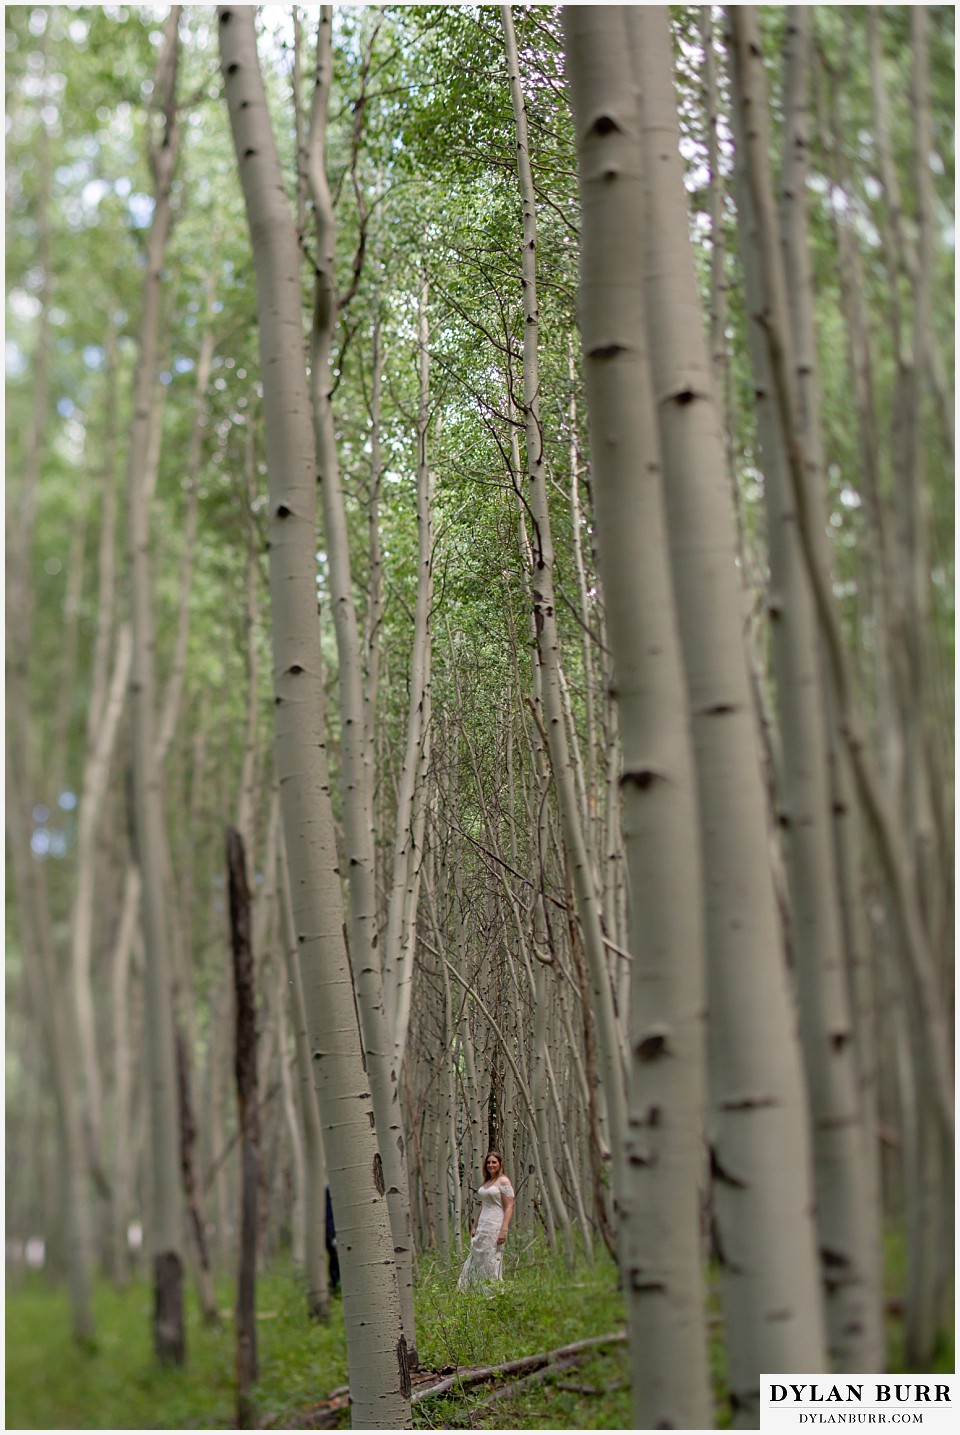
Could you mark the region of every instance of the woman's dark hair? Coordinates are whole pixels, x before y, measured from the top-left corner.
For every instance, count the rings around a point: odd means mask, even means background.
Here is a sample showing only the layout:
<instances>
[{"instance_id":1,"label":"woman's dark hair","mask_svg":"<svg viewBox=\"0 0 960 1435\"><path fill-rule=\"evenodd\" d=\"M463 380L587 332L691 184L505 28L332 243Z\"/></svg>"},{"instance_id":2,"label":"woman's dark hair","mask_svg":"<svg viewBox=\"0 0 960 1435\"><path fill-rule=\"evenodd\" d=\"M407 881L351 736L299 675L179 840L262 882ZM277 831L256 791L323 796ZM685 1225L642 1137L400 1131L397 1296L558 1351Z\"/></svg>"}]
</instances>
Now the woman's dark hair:
<instances>
[{"instance_id":1,"label":"woman's dark hair","mask_svg":"<svg viewBox=\"0 0 960 1435\"><path fill-rule=\"evenodd\" d=\"M488 1164L491 1157L495 1157L500 1161L501 1174L503 1171L503 1159L499 1151L491 1149L485 1158L483 1166L483 1171L484 1179L489 1179L489 1175Z\"/></svg>"}]
</instances>

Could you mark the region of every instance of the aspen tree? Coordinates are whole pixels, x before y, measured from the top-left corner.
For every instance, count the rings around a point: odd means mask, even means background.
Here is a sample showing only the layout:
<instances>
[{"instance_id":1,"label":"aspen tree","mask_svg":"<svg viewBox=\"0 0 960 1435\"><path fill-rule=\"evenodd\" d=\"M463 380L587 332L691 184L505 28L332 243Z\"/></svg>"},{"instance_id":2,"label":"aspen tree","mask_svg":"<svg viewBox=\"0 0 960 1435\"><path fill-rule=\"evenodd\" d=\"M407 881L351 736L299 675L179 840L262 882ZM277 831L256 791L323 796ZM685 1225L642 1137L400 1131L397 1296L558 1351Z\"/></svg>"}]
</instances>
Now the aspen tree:
<instances>
[{"instance_id":1,"label":"aspen tree","mask_svg":"<svg viewBox=\"0 0 960 1435\"><path fill-rule=\"evenodd\" d=\"M127 475L133 653L130 676L130 707L133 753L134 824L141 879L142 920L146 951L147 1054L150 1082L154 1305L153 1328L155 1352L161 1363L182 1364L186 1356L183 1300L182 1203L169 923L164 886L165 831L159 766L156 761L156 672L148 507L149 451L154 376L157 369L164 259L171 220L171 191L180 140L176 93L181 7L171 7L154 91L160 108L161 138L149 148L155 191L139 336L140 340Z\"/></svg>"},{"instance_id":2,"label":"aspen tree","mask_svg":"<svg viewBox=\"0 0 960 1435\"><path fill-rule=\"evenodd\" d=\"M758 308L753 317L765 343L803 555L810 579L839 713L839 726L849 753L858 795L874 839L891 906L903 945L904 965L914 1051L927 1080L944 1138L952 1142L954 1097L947 1027L937 986L937 975L910 877L906 852L868 746L828 573L824 567L809 487L797 396L789 359L789 318L784 275L777 243L772 184L769 171L768 120L762 54L752 7L731 7L729 17L744 181L757 234L756 255Z\"/></svg>"},{"instance_id":3,"label":"aspen tree","mask_svg":"<svg viewBox=\"0 0 960 1435\"><path fill-rule=\"evenodd\" d=\"M356 1428L406 1428L410 1421L410 1383L383 1170L362 1054L343 932L342 907L323 730L323 692L316 613L316 534L315 453L303 352L298 247L259 68L253 9L222 7L218 10L223 76L255 262L269 481L270 582L274 657L276 755L296 933L342 1268L352 1412Z\"/></svg>"},{"instance_id":4,"label":"aspen tree","mask_svg":"<svg viewBox=\"0 0 960 1435\"><path fill-rule=\"evenodd\" d=\"M529 508L533 529L531 540L534 561L530 579L537 640L537 658L541 671L545 731L560 815L564 847L569 855L578 912L582 926L584 952L595 1013L612 1152L614 1200L619 1198L623 1157L622 1145L625 1128L625 1077L604 944L602 918L586 841L580 818L561 687L559 643L554 588L554 553L545 474L540 411L536 253L537 222L525 109L510 6L500 7L504 32L516 132L518 172L523 214L522 276L524 323L523 360L523 404Z\"/></svg>"},{"instance_id":5,"label":"aspen tree","mask_svg":"<svg viewBox=\"0 0 960 1435\"><path fill-rule=\"evenodd\" d=\"M705 1428L712 1422L699 1225L705 1085L705 976L701 872L692 752L685 714L688 706L669 563L643 288L636 273L644 242L644 174L626 7L582 11L568 6L564 13L582 202L580 304L599 564L605 594L623 753L621 788L630 896L631 999L626 1163L621 1201L621 1247L627 1299L634 1415L639 1428Z\"/></svg>"},{"instance_id":6,"label":"aspen tree","mask_svg":"<svg viewBox=\"0 0 960 1435\"><path fill-rule=\"evenodd\" d=\"M689 699L698 791L705 894L708 988L709 1134L715 1228L719 1253L734 1423L748 1426L757 1419L760 1373L773 1368L821 1369L825 1359L815 1272L815 1247L804 1091L775 892L768 854L766 805L746 657L741 637L741 603L726 461L691 249L672 77L672 48L666 10L655 7L629 13L640 98L640 126L648 217L639 245L652 343L650 350L671 559Z\"/></svg>"},{"instance_id":7,"label":"aspen tree","mask_svg":"<svg viewBox=\"0 0 960 1435\"><path fill-rule=\"evenodd\" d=\"M340 761L344 836L347 849L351 963L380 1144L400 1290L404 1331L412 1367L416 1359L409 1193L397 1079L396 1031L385 996L377 912L373 794L374 771L367 737L370 721L363 694L361 641L353 593L349 541L330 397L331 382L330 354L337 324L334 212L326 174L326 127L332 76L331 7L323 6L318 27L316 67L307 141L307 176L314 209L317 248L313 329L311 337L311 399L326 550L338 655L338 687L341 717Z\"/></svg>"},{"instance_id":8,"label":"aspen tree","mask_svg":"<svg viewBox=\"0 0 960 1435\"><path fill-rule=\"evenodd\" d=\"M772 624L773 669L778 688L782 741L780 821L786 846L792 905L792 935L811 1110L819 1245L823 1267L829 1349L835 1370L882 1370L884 1362L880 1276L880 1230L864 1218L869 1209L866 1134L859 1095L839 897L835 825L831 813L830 750L841 742L829 668L824 659L807 573L797 536L788 474L774 462L767 466L762 403L758 427L765 466L771 584L780 608ZM811 19L809 10L794 5L788 8L785 44L785 109L781 215L781 238L790 304L792 350L810 493L821 546L826 551L825 468L821 435L813 306L814 292L807 232L808 102Z\"/></svg>"},{"instance_id":9,"label":"aspen tree","mask_svg":"<svg viewBox=\"0 0 960 1435\"><path fill-rule=\"evenodd\" d=\"M94 1237L82 1109L78 1084L80 1054L76 1049L76 1031L56 977L56 957L45 866L33 857L31 839L36 733L31 724L29 699L35 598L31 570L35 536L38 493L51 415L52 309L54 292L49 204L52 166L51 137L45 117L41 115L37 153L38 181L34 220L36 227L35 265L42 279L31 369L32 399L24 453L17 481L6 484L6 649L6 771L5 816L17 910L19 934L31 1003L52 1073L68 1239L68 1279L72 1333L79 1345L86 1346L96 1337L92 1305ZM46 25L37 48L47 70L48 30Z\"/></svg>"},{"instance_id":10,"label":"aspen tree","mask_svg":"<svg viewBox=\"0 0 960 1435\"><path fill-rule=\"evenodd\" d=\"M393 1029L394 1064L398 1070L403 1060L409 1023L412 992L415 931L422 858L425 809L424 779L428 765L431 736L432 620L433 599L434 541L432 513L434 480L428 445L430 418L430 371L428 309L429 284L425 276L421 282L418 305L418 370L419 386L417 420L417 584L405 747L399 785L391 887L385 934L384 971L385 995Z\"/></svg>"}]
</instances>

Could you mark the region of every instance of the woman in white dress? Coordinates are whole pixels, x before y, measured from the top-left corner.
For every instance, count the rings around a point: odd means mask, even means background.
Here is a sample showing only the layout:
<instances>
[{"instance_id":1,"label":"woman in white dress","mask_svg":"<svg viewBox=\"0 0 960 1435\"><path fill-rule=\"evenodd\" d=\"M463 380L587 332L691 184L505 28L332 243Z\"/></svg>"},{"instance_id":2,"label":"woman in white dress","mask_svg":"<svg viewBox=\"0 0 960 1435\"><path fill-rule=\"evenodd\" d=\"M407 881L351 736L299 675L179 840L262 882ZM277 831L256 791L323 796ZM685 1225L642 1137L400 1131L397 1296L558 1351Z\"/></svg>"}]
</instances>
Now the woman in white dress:
<instances>
[{"instance_id":1,"label":"woman in white dress","mask_svg":"<svg viewBox=\"0 0 960 1435\"><path fill-rule=\"evenodd\" d=\"M502 1157L492 1149L487 1155L483 1167L484 1181L478 1192L481 1207L471 1234L471 1249L458 1280L458 1289L463 1289L473 1283L484 1283L502 1281L502 1255L513 1213L515 1202L514 1188L503 1169Z\"/></svg>"}]
</instances>

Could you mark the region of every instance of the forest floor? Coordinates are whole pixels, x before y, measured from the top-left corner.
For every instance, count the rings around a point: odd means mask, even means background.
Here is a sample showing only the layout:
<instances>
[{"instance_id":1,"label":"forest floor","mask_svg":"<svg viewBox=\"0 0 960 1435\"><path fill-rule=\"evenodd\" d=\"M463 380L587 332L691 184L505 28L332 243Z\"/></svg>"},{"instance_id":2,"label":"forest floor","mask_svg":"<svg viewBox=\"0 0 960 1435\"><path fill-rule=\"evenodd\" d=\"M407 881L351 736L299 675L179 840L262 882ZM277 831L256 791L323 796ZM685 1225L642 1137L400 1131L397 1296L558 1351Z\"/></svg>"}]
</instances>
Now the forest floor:
<instances>
[{"instance_id":1,"label":"forest floor","mask_svg":"<svg viewBox=\"0 0 960 1435\"><path fill-rule=\"evenodd\" d=\"M151 1356L150 1293L142 1282L121 1293L104 1283L96 1289L97 1349L91 1353L79 1352L70 1339L66 1295L35 1276L26 1281L7 1280L5 1429L235 1429L232 1295L229 1281L220 1288L223 1323L219 1329L203 1327L192 1291L188 1292L188 1365L181 1371L158 1371ZM582 1261L572 1271L540 1243L518 1241L508 1256L505 1285L492 1297L455 1291L456 1267L423 1260L418 1274L417 1313L421 1373L414 1395L449 1374L509 1362L598 1337L614 1336L623 1329L623 1305L612 1263L604 1256L591 1266ZM549 1373L517 1389L521 1373L505 1373L481 1384L415 1400L414 1426L423 1429L632 1429L625 1343L614 1341L577 1352L574 1364L555 1360ZM278 1263L258 1281L259 1378L255 1396L260 1427L276 1429L335 1428L348 1423L347 1409L333 1396L346 1382L346 1352L340 1300L333 1301L331 1323L322 1327L307 1319L301 1279L290 1263ZM714 1311L710 1331L719 1427L729 1424L724 1395L723 1358ZM890 1322L891 1369L903 1369L901 1324L894 1310ZM937 1368L953 1370L953 1349L944 1352ZM898 1253L890 1251L894 1276Z\"/></svg>"}]
</instances>

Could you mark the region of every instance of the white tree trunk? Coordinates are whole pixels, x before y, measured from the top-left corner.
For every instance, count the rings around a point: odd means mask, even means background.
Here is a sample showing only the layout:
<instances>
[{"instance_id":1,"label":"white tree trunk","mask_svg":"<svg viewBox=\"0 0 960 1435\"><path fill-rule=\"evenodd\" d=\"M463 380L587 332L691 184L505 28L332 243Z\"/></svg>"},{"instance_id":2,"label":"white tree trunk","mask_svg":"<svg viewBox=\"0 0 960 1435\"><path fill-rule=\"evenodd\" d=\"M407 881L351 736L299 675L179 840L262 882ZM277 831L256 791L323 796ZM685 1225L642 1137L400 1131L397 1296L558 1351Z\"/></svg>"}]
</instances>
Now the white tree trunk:
<instances>
[{"instance_id":1,"label":"white tree trunk","mask_svg":"<svg viewBox=\"0 0 960 1435\"><path fill-rule=\"evenodd\" d=\"M769 860L766 804L747 662L741 635L741 596L735 561L736 541L725 458L693 262L672 83L672 51L666 11L657 7L632 14L650 214L643 240L655 399L663 458L668 534L688 685L700 811L706 902L708 982L709 1120L715 1226L720 1263L734 1423L748 1426L758 1418L760 1373L780 1368L821 1370L825 1359L816 1270L806 1106L775 891Z\"/></svg>"},{"instance_id":2,"label":"white tree trunk","mask_svg":"<svg viewBox=\"0 0 960 1435\"><path fill-rule=\"evenodd\" d=\"M510 6L501 7L517 143L518 173L524 228L522 256L524 328L523 355L523 381L527 492L533 531L531 538L533 564L530 576L546 737L553 773L565 849L569 857L598 1032L605 1095L610 1126L614 1198L618 1200L623 1163L622 1140L626 1128L625 1078L605 949L602 917L580 815L560 679L560 644L554 594L554 555L544 462L540 410L535 192L530 162L526 115Z\"/></svg>"},{"instance_id":3,"label":"white tree trunk","mask_svg":"<svg viewBox=\"0 0 960 1435\"><path fill-rule=\"evenodd\" d=\"M254 10L221 6L219 13L222 70L254 253L269 476L269 525L277 768L303 986L341 1259L353 1422L359 1428L407 1428L410 1423L410 1382L382 1161L377 1142L344 939L342 904L323 730L324 699L316 611L316 536L315 455L303 351L298 248L256 54Z\"/></svg>"},{"instance_id":4,"label":"white tree trunk","mask_svg":"<svg viewBox=\"0 0 960 1435\"><path fill-rule=\"evenodd\" d=\"M580 304L599 564L604 590L623 753L621 792L630 899L631 1001L626 1160L621 1197L621 1250L627 1305L634 1415L638 1428L707 1428L712 1422L700 1229L705 1083L705 971L701 871L692 749L685 714L688 708L668 552L649 350L646 308L636 262L645 242L644 163L630 54L629 13L623 6L581 11L568 6L565 16L582 204Z\"/></svg>"},{"instance_id":5,"label":"white tree trunk","mask_svg":"<svg viewBox=\"0 0 960 1435\"><path fill-rule=\"evenodd\" d=\"M326 126L332 76L331 7L322 7L318 30L316 71L308 139L308 178L315 211L317 243L316 284L311 352L311 400L332 604L337 645L341 735L340 763L344 835L347 852L351 963L383 1163L408 1356L413 1367L417 1364L408 1181L397 1080L399 1064L385 991L377 916L375 831L373 811L374 774L368 737L373 721L364 698L361 645L353 589L349 540L330 400L330 353L337 322L334 215L326 174Z\"/></svg>"},{"instance_id":6,"label":"white tree trunk","mask_svg":"<svg viewBox=\"0 0 960 1435\"><path fill-rule=\"evenodd\" d=\"M156 760L156 672L150 548L148 479L144 459L148 453L154 379L157 367L164 260L171 218L170 195L179 142L175 87L178 59L180 9L172 6L155 84L164 133L150 148L156 198L148 246L127 476L131 607L134 646L130 677L130 706L133 749L134 820L146 951L147 1052L151 1119L152 1228L151 1243L154 1265L154 1349L161 1363L181 1364L185 1361L179 1115L174 1036L173 1001L164 874L165 837L160 768Z\"/></svg>"}]
</instances>

